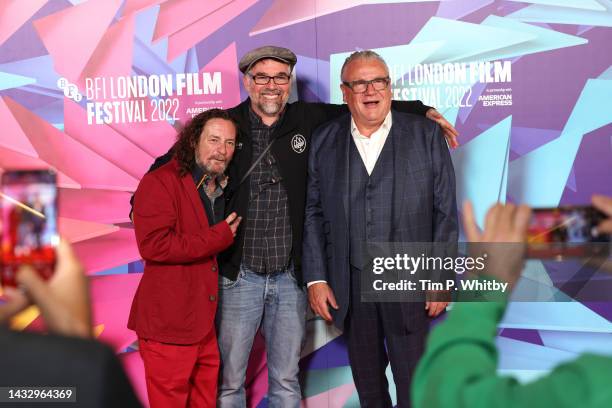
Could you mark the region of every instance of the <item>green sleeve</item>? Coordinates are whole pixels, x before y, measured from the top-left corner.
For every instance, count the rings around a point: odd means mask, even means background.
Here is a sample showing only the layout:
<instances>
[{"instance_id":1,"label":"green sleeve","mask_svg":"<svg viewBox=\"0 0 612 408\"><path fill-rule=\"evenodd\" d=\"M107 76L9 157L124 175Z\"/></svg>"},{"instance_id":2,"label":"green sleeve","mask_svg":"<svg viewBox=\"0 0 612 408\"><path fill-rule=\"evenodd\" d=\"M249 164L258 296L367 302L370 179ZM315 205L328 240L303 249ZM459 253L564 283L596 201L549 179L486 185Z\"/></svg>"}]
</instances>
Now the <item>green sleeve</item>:
<instances>
[{"instance_id":1,"label":"green sleeve","mask_svg":"<svg viewBox=\"0 0 612 408\"><path fill-rule=\"evenodd\" d=\"M425 354L417 366L412 388L414 408L478 408L482 407L509 408L537 407L541 408L612 407L612 387L610 381L612 370L612 358L606 356L584 355L573 361L559 366L546 376L528 384L521 384L511 377L503 377L496 374L498 356L495 341L497 325L503 314L506 306L505 302L456 303L448 318L433 330L428 340Z\"/></svg>"}]
</instances>

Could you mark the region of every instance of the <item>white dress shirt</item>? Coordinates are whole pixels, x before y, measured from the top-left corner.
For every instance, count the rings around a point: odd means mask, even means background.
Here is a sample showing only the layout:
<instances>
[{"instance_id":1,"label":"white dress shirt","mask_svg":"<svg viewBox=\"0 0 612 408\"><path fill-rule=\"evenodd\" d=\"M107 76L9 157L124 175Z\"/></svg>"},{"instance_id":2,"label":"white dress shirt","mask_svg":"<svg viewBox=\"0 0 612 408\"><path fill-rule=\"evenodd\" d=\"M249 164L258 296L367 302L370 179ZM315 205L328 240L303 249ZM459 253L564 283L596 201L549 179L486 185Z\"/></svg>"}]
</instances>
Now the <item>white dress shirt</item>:
<instances>
[{"instance_id":1,"label":"white dress shirt","mask_svg":"<svg viewBox=\"0 0 612 408\"><path fill-rule=\"evenodd\" d=\"M369 175L371 175L391 129L392 123L392 116L390 111L389 111L380 127L368 137L361 134L356 125L353 118L351 118L351 135ZM307 288L316 283L327 282L324 280L316 280L307 283Z\"/></svg>"}]
</instances>

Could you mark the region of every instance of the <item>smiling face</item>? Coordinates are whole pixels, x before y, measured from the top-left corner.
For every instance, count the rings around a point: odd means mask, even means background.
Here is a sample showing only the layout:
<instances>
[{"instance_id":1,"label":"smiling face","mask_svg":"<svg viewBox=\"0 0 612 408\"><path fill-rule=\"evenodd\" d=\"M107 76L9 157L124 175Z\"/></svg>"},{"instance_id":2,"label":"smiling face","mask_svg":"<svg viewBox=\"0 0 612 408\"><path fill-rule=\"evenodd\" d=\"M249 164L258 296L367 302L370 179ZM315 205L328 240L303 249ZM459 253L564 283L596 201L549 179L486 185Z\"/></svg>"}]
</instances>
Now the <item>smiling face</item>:
<instances>
[{"instance_id":1,"label":"smiling face","mask_svg":"<svg viewBox=\"0 0 612 408\"><path fill-rule=\"evenodd\" d=\"M376 130L383 122L391 107L392 94L389 84L384 90L376 91L371 83L364 93L355 93L349 86L342 84L341 87L344 101L348 104L349 109L357 127L362 134L368 136ZM361 80L369 81L378 78L386 78L389 74L387 68L380 60L373 58L357 58L349 63L345 68L342 80L345 82L351 82Z\"/></svg>"},{"instance_id":2,"label":"smiling face","mask_svg":"<svg viewBox=\"0 0 612 408\"><path fill-rule=\"evenodd\" d=\"M291 85L291 79L287 84L281 85L277 85L272 78L266 85L257 85L252 77L262 75L272 77L281 75L290 76L291 72L289 65L280 61L272 59L265 59L256 63L243 78L243 84L251 99L251 106L253 110L266 124L270 124L277 120L281 112L282 112L289 97Z\"/></svg>"},{"instance_id":3,"label":"smiling face","mask_svg":"<svg viewBox=\"0 0 612 408\"><path fill-rule=\"evenodd\" d=\"M201 133L195 156L196 164L208 174L215 176L223 174L234 153L236 137L236 128L232 122L221 118L214 118L207 121Z\"/></svg>"}]
</instances>

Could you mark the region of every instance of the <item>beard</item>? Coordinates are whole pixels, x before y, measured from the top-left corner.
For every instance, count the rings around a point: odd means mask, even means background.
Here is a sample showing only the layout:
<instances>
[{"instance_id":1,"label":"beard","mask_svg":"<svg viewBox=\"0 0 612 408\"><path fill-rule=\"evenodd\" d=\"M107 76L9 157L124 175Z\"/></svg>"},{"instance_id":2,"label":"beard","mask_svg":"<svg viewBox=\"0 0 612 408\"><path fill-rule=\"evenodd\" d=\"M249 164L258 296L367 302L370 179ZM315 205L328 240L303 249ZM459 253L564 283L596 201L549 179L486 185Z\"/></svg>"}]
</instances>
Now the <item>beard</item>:
<instances>
[{"instance_id":1,"label":"beard","mask_svg":"<svg viewBox=\"0 0 612 408\"><path fill-rule=\"evenodd\" d=\"M257 105L258 109L268 115L276 115L282 111L288 99L288 95L283 98L281 91L264 91L259 94ZM274 101L266 100L263 96L266 95L281 95L281 99L278 101Z\"/></svg>"},{"instance_id":2,"label":"beard","mask_svg":"<svg viewBox=\"0 0 612 408\"><path fill-rule=\"evenodd\" d=\"M209 175L215 177L222 175L225 171L227 167L227 161L219 168L219 166L214 167L213 162L214 159L225 160L221 157L211 157L207 162L203 162L200 158L198 154L196 154L195 161L197 166L204 171L204 173Z\"/></svg>"}]
</instances>

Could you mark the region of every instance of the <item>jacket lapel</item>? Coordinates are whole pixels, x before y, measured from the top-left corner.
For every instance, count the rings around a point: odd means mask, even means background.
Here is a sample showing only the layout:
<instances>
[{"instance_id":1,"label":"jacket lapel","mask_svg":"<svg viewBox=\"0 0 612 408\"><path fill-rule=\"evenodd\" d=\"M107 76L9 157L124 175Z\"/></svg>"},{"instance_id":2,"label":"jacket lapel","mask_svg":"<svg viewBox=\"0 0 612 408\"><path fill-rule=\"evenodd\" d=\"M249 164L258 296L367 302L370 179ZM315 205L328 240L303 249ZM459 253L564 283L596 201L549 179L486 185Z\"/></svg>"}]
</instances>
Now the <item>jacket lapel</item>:
<instances>
[{"instance_id":1,"label":"jacket lapel","mask_svg":"<svg viewBox=\"0 0 612 408\"><path fill-rule=\"evenodd\" d=\"M192 205L196 211L194 212L197 214L197 218L201 226L209 226L205 215L205 211L201 200L197 191L196 186L191 175L192 174L187 174L181 178L181 182L184 189Z\"/></svg>"},{"instance_id":2,"label":"jacket lapel","mask_svg":"<svg viewBox=\"0 0 612 408\"><path fill-rule=\"evenodd\" d=\"M402 218L402 210L406 206L402 205L407 185L407 181L405 173L410 164L409 159L410 136L403 127L403 124L396 114L392 110L392 126L391 130L393 145L394 176L393 181L394 185L393 194L393 225L399 226Z\"/></svg>"},{"instance_id":3,"label":"jacket lapel","mask_svg":"<svg viewBox=\"0 0 612 408\"><path fill-rule=\"evenodd\" d=\"M348 226L349 218L349 168L351 135L350 128L350 114L342 124L338 132L338 141L336 151L336 170L338 186L338 194L342 197L342 201L346 223Z\"/></svg>"}]
</instances>

